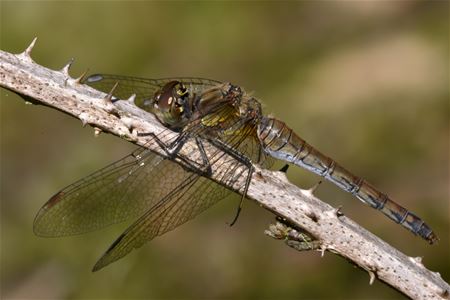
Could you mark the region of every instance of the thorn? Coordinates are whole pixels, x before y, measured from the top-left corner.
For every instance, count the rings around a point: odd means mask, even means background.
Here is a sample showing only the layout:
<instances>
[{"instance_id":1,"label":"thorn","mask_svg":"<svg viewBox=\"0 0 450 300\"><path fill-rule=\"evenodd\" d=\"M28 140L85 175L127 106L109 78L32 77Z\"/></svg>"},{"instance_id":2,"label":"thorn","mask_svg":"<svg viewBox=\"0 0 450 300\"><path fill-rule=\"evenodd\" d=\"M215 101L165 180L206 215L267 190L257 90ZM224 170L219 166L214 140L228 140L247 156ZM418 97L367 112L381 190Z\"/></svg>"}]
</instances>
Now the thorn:
<instances>
[{"instance_id":1,"label":"thorn","mask_svg":"<svg viewBox=\"0 0 450 300\"><path fill-rule=\"evenodd\" d=\"M287 164L286 164L278 171L285 173L287 173L288 169L289 169L289 165Z\"/></svg>"},{"instance_id":2,"label":"thorn","mask_svg":"<svg viewBox=\"0 0 450 300\"><path fill-rule=\"evenodd\" d=\"M89 70L90 69L86 69L79 77L74 80L75 83L83 84L83 82Z\"/></svg>"},{"instance_id":3,"label":"thorn","mask_svg":"<svg viewBox=\"0 0 450 300\"><path fill-rule=\"evenodd\" d=\"M94 133L95 137L98 137L102 132L102 130L100 128L96 127L94 127Z\"/></svg>"},{"instance_id":4,"label":"thorn","mask_svg":"<svg viewBox=\"0 0 450 300\"><path fill-rule=\"evenodd\" d=\"M133 138L137 138L138 134L138 130L137 132L136 128L132 128L131 130L131 134Z\"/></svg>"},{"instance_id":5,"label":"thorn","mask_svg":"<svg viewBox=\"0 0 450 300\"><path fill-rule=\"evenodd\" d=\"M136 94L132 94L127 100L128 103L129 101L129 103L134 105L135 104Z\"/></svg>"},{"instance_id":6,"label":"thorn","mask_svg":"<svg viewBox=\"0 0 450 300\"><path fill-rule=\"evenodd\" d=\"M370 270L368 270L369 275L370 277L369 281L369 285L372 285L374 282L376 278L376 276L374 272Z\"/></svg>"},{"instance_id":7,"label":"thorn","mask_svg":"<svg viewBox=\"0 0 450 300\"><path fill-rule=\"evenodd\" d=\"M70 69L72 64L73 64L74 60L74 58L71 58L67 64L61 69L61 72L68 77L70 77L69 72Z\"/></svg>"},{"instance_id":8,"label":"thorn","mask_svg":"<svg viewBox=\"0 0 450 300\"><path fill-rule=\"evenodd\" d=\"M117 81L104 99L103 97L103 102L105 106L105 111L116 116L116 117L120 118L120 116L119 112L114 104L114 102L115 102L121 99L116 98L118 97L113 96L113 94L119 83Z\"/></svg>"},{"instance_id":9,"label":"thorn","mask_svg":"<svg viewBox=\"0 0 450 300\"><path fill-rule=\"evenodd\" d=\"M88 122L85 118L80 115L79 117L82 123L82 127L85 127L88 123Z\"/></svg>"},{"instance_id":10,"label":"thorn","mask_svg":"<svg viewBox=\"0 0 450 300\"><path fill-rule=\"evenodd\" d=\"M126 116L120 116L120 118L123 123L126 127L133 138L137 138L138 136L138 131L135 126L135 122L134 119Z\"/></svg>"},{"instance_id":11,"label":"thorn","mask_svg":"<svg viewBox=\"0 0 450 300\"><path fill-rule=\"evenodd\" d=\"M20 53L24 56L31 58L31 53L33 49L33 47L34 47L37 40L37 37L35 37L25 51L22 53Z\"/></svg>"},{"instance_id":12,"label":"thorn","mask_svg":"<svg viewBox=\"0 0 450 300\"><path fill-rule=\"evenodd\" d=\"M410 260L414 263L418 265L419 265L423 266L422 259L424 258L420 257L409 257Z\"/></svg>"},{"instance_id":13,"label":"thorn","mask_svg":"<svg viewBox=\"0 0 450 300\"><path fill-rule=\"evenodd\" d=\"M112 103L113 94L119 83L120 82L116 82L106 97L104 98L106 102Z\"/></svg>"},{"instance_id":14,"label":"thorn","mask_svg":"<svg viewBox=\"0 0 450 300\"><path fill-rule=\"evenodd\" d=\"M324 257L326 249L326 247L322 247L320 250L321 254L321 257Z\"/></svg>"},{"instance_id":15,"label":"thorn","mask_svg":"<svg viewBox=\"0 0 450 300\"><path fill-rule=\"evenodd\" d=\"M314 195L315 192L318 187L322 182L321 179L319 182L314 185L309 189L307 191L312 195Z\"/></svg>"},{"instance_id":16,"label":"thorn","mask_svg":"<svg viewBox=\"0 0 450 300\"><path fill-rule=\"evenodd\" d=\"M344 213L341 211L342 207L343 206L339 206L335 209L335 213L338 218L344 216Z\"/></svg>"},{"instance_id":17,"label":"thorn","mask_svg":"<svg viewBox=\"0 0 450 300\"><path fill-rule=\"evenodd\" d=\"M85 127L86 125L87 124L88 124L89 115L87 113L83 112L79 114L78 117L82 123L82 126Z\"/></svg>"}]
</instances>

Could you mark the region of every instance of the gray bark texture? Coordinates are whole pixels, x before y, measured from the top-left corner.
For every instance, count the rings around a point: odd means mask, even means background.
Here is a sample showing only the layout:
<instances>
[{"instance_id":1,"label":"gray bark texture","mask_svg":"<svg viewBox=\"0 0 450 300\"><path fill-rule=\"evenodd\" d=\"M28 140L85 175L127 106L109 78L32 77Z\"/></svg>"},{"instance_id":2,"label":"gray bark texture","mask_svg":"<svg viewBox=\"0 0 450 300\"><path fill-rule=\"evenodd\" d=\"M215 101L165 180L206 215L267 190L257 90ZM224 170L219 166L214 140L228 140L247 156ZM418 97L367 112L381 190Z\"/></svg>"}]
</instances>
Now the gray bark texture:
<instances>
[{"instance_id":1,"label":"gray bark texture","mask_svg":"<svg viewBox=\"0 0 450 300\"><path fill-rule=\"evenodd\" d=\"M422 264L421 259L407 256L363 228L328 204L323 202L313 195L314 189L304 190L290 183L282 172L269 171L255 166L255 171L253 175L247 196L278 216L281 222L271 226L266 233L272 237L284 240L288 245L300 250L306 250L301 245L309 245L309 249L313 249L324 252L329 251L339 255L368 272L370 284L377 278L412 299L449 299L450 287L441 277L439 273L430 271ZM157 134L165 129L152 115L136 107L133 102L133 98L118 101L113 104L105 94L80 83L80 79L74 79L69 76L70 63L61 70L54 71L36 64L30 56L35 41L22 53L17 55L0 51L0 86L25 96L31 102L51 107L81 120L82 124L94 127L96 133L104 131L115 135L164 155L159 146L151 142L151 138L138 136L136 132L153 132ZM228 170L226 161L231 159L225 155L223 163L213 165L212 181ZM235 186L227 187L236 190L243 186L243 182L237 182ZM212 145L207 145L206 152L211 151ZM302 236L315 237L311 240ZM298 232L303 230L307 235Z\"/></svg>"}]
</instances>

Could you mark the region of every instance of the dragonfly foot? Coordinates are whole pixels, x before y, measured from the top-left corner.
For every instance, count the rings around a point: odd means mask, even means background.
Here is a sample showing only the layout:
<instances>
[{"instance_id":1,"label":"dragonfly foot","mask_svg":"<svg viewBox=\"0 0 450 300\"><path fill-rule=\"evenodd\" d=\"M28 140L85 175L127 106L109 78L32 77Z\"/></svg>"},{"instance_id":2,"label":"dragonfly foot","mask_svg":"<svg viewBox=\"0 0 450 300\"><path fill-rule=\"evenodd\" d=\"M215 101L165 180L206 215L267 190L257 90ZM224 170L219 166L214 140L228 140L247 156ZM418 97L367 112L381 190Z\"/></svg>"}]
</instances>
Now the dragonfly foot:
<instances>
[{"instance_id":1,"label":"dragonfly foot","mask_svg":"<svg viewBox=\"0 0 450 300\"><path fill-rule=\"evenodd\" d=\"M239 205L237 209L236 214L234 218L230 224L229 225L230 227L234 225L236 222L239 216L242 209L243 203L244 197L245 199L245 193L241 198Z\"/></svg>"},{"instance_id":2,"label":"dragonfly foot","mask_svg":"<svg viewBox=\"0 0 450 300\"><path fill-rule=\"evenodd\" d=\"M240 214L241 208L241 204L238 208L234 218L231 223L227 224L231 227L235 224L238 219L238 218Z\"/></svg>"}]
</instances>

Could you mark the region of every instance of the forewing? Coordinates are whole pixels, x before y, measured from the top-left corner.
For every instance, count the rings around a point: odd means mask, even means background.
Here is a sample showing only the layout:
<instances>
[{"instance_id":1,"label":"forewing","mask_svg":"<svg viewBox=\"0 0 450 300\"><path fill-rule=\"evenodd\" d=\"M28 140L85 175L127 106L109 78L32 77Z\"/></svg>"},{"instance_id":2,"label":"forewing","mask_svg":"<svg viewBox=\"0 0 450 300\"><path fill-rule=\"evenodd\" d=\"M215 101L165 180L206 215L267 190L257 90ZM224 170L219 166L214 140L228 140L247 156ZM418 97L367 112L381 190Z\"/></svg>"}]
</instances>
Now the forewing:
<instances>
[{"instance_id":1,"label":"forewing","mask_svg":"<svg viewBox=\"0 0 450 300\"><path fill-rule=\"evenodd\" d=\"M138 150L118 161L68 186L52 197L39 211L34 222L34 230L37 235L44 236L62 236L79 234L99 229L114 223L120 222L132 217L139 216L156 202L167 195L169 191L185 180L187 176L185 173L176 173L176 164L153 153L149 150L140 147Z\"/></svg>"},{"instance_id":2,"label":"forewing","mask_svg":"<svg viewBox=\"0 0 450 300\"><path fill-rule=\"evenodd\" d=\"M144 102L153 98L155 92L163 87L168 82L176 80L181 82L188 86L192 85L196 90L200 90L206 88L220 84L221 82L215 80L192 77L188 77L153 79L137 77L105 74L95 74L86 78L83 82L90 86L106 93L109 93L115 84L118 83L117 87L112 95L120 99L128 99L132 94L136 94L135 102L138 107L145 108Z\"/></svg>"}]
</instances>

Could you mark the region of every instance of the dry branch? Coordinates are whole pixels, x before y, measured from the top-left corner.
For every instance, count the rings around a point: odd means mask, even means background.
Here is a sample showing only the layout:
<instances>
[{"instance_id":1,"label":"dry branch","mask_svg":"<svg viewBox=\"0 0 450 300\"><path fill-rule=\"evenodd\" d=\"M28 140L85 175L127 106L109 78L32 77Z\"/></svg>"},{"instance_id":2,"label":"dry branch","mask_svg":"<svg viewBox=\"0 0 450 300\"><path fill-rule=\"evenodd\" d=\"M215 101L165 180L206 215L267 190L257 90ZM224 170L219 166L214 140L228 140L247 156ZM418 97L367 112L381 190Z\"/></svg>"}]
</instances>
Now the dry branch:
<instances>
[{"instance_id":1,"label":"dry branch","mask_svg":"<svg viewBox=\"0 0 450 300\"><path fill-rule=\"evenodd\" d=\"M450 286L441 278L440 274L426 269L419 258L409 257L395 249L348 218L342 215L339 211L315 197L312 190L303 190L288 182L283 173L264 170L256 167L247 196L283 219L294 228L304 230L315 238L314 247L323 252L327 250L343 257L370 273L370 282L377 278L413 299L449 299ZM21 54L15 55L0 50L0 83L2 87L20 94L34 103L49 106L80 119L83 125L88 124L96 129L113 134L141 146L145 145L156 152L162 153L157 145L148 144L150 138L137 136L135 132L159 132L165 128L148 113L137 108L133 102L133 98L112 103L105 94L80 83L82 78L72 79L68 73L72 61L59 71L50 70L35 63L30 56L35 41ZM289 241L293 229L280 225L271 227L271 235ZM227 170L226 164L216 164L212 178ZM238 182L230 189L237 189L243 184Z\"/></svg>"}]
</instances>

